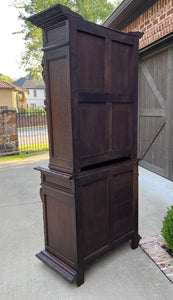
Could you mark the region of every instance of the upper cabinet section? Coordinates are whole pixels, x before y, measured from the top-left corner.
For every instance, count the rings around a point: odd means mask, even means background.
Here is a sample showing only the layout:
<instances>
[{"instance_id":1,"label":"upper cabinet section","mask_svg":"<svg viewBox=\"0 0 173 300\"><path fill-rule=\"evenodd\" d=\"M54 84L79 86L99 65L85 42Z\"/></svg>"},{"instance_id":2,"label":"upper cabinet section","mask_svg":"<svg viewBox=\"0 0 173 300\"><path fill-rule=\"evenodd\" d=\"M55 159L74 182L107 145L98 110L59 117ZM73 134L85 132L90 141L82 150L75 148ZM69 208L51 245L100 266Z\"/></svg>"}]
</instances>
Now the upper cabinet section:
<instances>
[{"instance_id":1,"label":"upper cabinet section","mask_svg":"<svg viewBox=\"0 0 173 300\"><path fill-rule=\"evenodd\" d=\"M43 49L44 53L43 64L43 71L46 84L47 94L47 104L49 135L50 157L50 162L49 167L55 170L72 174L76 174L99 164L116 162L117 159L135 159L136 155L137 135L136 137L137 119L137 84L138 78L137 73L138 65L137 61L138 53L138 42L139 38L138 34L131 33L127 34L108 29L104 27L85 21L82 17L63 6L58 4L34 16L29 18L32 23L43 29Z\"/></svg>"}]
</instances>

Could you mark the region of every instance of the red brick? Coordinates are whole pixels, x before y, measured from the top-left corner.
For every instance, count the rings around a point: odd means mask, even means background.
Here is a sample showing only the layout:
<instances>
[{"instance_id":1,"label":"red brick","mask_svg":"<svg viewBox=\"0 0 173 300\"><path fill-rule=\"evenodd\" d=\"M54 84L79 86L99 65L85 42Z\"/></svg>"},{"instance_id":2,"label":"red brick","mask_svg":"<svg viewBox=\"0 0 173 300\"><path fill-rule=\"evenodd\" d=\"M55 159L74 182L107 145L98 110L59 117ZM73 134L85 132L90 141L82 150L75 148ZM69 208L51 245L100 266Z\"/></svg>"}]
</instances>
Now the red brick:
<instances>
[{"instance_id":1,"label":"red brick","mask_svg":"<svg viewBox=\"0 0 173 300\"><path fill-rule=\"evenodd\" d=\"M158 257L162 255L164 255L164 251L159 249L155 250L157 249L153 250L155 249L146 249L145 251L147 252L150 257L155 258L153 257Z\"/></svg>"},{"instance_id":2,"label":"red brick","mask_svg":"<svg viewBox=\"0 0 173 300\"><path fill-rule=\"evenodd\" d=\"M173 273L173 265L170 263L163 263L159 264L159 265L161 269L165 269L166 268L168 273L169 275L169 271L172 275Z\"/></svg>"},{"instance_id":3,"label":"red brick","mask_svg":"<svg viewBox=\"0 0 173 300\"><path fill-rule=\"evenodd\" d=\"M170 260L170 256L165 250L165 255L160 256L155 258L154 260L158 265L163 262Z\"/></svg>"},{"instance_id":4,"label":"red brick","mask_svg":"<svg viewBox=\"0 0 173 300\"><path fill-rule=\"evenodd\" d=\"M173 31L173 27L171 26L170 25L173 24L173 13L172 0L166 1L168 0L159 0L151 7L135 20L127 27L126 26L126 30L122 30L125 32L130 31L143 31L148 34L140 40L139 47L140 49L157 40L169 33ZM154 29L153 31L149 31L153 28ZM167 29L164 32L163 29ZM165 28L168 27L169 26L169 28ZM154 24L154 28L153 27Z\"/></svg>"},{"instance_id":5,"label":"red brick","mask_svg":"<svg viewBox=\"0 0 173 300\"><path fill-rule=\"evenodd\" d=\"M153 25L159 24L158 23L158 19L156 19L153 21Z\"/></svg>"},{"instance_id":6,"label":"red brick","mask_svg":"<svg viewBox=\"0 0 173 300\"><path fill-rule=\"evenodd\" d=\"M145 23L145 26L147 26L150 22L148 19Z\"/></svg>"},{"instance_id":7,"label":"red brick","mask_svg":"<svg viewBox=\"0 0 173 300\"><path fill-rule=\"evenodd\" d=\"M164 0L161 0L161 7L164 8L165 2Z\"/></svg>"},{"instance_id":8,"label":"red brick","mask_svg":"<svg viewBox=\"0 0 173 300\"><path fill-rule=\"evenodd\" d=\"M164 244L164 240L162 236L160 235L154 237L157 242L162 245Z\"/></svg>"},{"instance_id":9,"label":"red brick","mask_svg":"<svg viewBox=\"0 0 173 300\"><path fill-rule=\"evenodd\" d=\"M151 22L147 27L147 30L149 30L152 26Z\"/></svg>"},{"instance_id":10,"label":"red brick","mask_svg":"<svg viewBox=\"0 0 173 300\"><path fill-rule=\"evenodd\" d=\"M154 238L152 237L146 237L148 238L144 238L140 240L140 245L148 243L150 243L154 242Z\"/></svg>"}]
</instances>

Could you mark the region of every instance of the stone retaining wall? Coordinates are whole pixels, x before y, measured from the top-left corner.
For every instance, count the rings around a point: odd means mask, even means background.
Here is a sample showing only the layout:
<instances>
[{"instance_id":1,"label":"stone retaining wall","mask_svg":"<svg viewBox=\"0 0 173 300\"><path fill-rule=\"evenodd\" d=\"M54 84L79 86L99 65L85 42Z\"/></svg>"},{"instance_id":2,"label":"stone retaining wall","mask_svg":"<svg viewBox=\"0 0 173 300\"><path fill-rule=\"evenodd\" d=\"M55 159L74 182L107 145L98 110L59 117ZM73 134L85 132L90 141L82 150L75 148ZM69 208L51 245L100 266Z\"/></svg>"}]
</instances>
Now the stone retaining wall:
<instances>
[{"instance_id":1,"label":"stone retaining wall","mask_svg":"<svg viewBox=\"0 0 173 300\"><path fill-rule=\"evenodd\" d=\"M18 149L18 140L16 122L16 110L6 110L0 109L0 153L10 152L17 151Z\"/></svg>"}]
</instances>

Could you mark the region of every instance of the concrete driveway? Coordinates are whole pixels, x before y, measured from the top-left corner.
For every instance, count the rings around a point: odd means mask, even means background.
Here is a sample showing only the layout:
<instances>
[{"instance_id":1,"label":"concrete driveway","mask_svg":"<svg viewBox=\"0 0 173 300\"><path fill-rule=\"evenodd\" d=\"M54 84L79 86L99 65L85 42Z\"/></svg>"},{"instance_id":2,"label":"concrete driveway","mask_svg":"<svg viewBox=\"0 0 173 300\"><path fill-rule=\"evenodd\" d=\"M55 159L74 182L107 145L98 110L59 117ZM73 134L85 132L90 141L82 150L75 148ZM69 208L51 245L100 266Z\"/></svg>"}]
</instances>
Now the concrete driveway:
<instances>
[{"instance_id":1,"label":"concrete driveway","mask_svg":"<svg viewBox=\"0 0 173 300\"><path fill-rule=\"evenodd\" d=\"M0 229L1 233L0 246L0 299L3 300L71 300L139 300L173 300L173 285L164 275L148 256L146 255L140 247L136 251L132 251L128 242L120 246L113 252L100 259L89 266L85 273L85 282L81 287L77 288L75 284L71 285L37 259L34 255L44 248L42 210L42 205L39 195L40 173L32 169L38 165L46 167L48 164L48 155L44 154L17 161L0 163ZM159 176L144 169L139 168L139 199L140 204L139 231L142 237L151 236L160 233L163 218L166 213L168 206L173 205L173 183Z\"/></svg>"}]
</instances>

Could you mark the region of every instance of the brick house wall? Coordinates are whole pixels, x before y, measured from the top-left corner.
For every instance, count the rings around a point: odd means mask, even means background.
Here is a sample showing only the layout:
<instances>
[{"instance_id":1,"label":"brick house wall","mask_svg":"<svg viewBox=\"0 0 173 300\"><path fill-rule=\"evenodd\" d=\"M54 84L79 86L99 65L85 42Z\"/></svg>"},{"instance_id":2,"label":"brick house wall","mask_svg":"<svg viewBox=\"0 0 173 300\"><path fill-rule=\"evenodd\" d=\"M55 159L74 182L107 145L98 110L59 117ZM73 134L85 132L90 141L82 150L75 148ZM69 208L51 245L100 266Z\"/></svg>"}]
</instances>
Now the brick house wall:
<instances>
[{"instance_id":1,"label":"brick house wall","mask_svg":"<svg viewBox=\"0 0 173 300\"><path fill-rule=\"evenodd\" d=\"M125 28L122 30L123 32L136 31L143 31L144 33L143 37L140 39L139 48L140 49L145 47L163 37L172 32L173 32L173 0L159 0L148 9L131 23Z\"/></svg>"}]
</instances>

